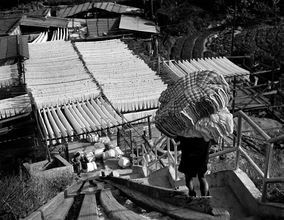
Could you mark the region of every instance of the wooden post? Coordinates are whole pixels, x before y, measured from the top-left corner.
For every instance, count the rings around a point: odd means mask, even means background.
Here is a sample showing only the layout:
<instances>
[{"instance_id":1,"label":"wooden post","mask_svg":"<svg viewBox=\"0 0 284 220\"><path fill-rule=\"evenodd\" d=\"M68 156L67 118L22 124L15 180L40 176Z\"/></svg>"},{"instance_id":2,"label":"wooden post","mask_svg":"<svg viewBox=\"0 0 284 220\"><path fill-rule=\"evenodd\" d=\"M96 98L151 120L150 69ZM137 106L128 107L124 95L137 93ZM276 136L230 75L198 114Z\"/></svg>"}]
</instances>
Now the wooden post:
<instances>
[{"instance_id":1,"label":"wooden post","mask_svg":"<svg viewBox=\"0 0 284 220\"><path fill-rule=\"evenodd\" d=\"M69 158L70 160L69 155L69 151L68 142L65 142L65 150L66 160L69 161L70 161Z\"/></svg>"},{"instance_id":2,"label":"wooden post","mask_svg":"<svg viewBox=\"0 0 284 220\"><path fill-rule=\"evenodd\" d=\"M48 147L47 142L45 144L47 153L47 157L49 162L51 161L51 155Z\"/></svg>"},{"instance_id":3,"label":"wooden post","mask_svg":"<svg viewBox=\"0 0 284 220\"><path fill-rule=\"evenodd\" d=\"M152 137L151 126L150 119L150 115L147 119L148 125L149 138L151 141Z\"/></svg>"},{"instance_id":4,"label":"wooden post","mask_svg":"<svg viewBox=\"0 0 284 220\"><path fill-rule=\"evenodd\" d=\"M135 154L134 153L133 144L133 140L132 133L131 129L129 129L129 133L130 143L130 148L132 152L133 157ZM137 150L138 150L138 149L137 148Z\"/></svg>"},{"instance_id":5,"label":"wooden post","mask_svg":"<svg viewBox=\"0 0 284 220\"><path fill-rule=\"evenodd\" d=\"M234 76L233 83L233 93L232 108L232 114L234 114L235 110L235 105L236 91L236 76Z\"/></svg>"},{"instance_id":6,"label":"wooden post","mask_svg":"<svg viewBox=\"0 0 284 220\"><path fill-rule=\"evenodd\" d=\"M120 146L120 130L121 129L117 128L117 146Z\"/></svg>"}]
</instances>

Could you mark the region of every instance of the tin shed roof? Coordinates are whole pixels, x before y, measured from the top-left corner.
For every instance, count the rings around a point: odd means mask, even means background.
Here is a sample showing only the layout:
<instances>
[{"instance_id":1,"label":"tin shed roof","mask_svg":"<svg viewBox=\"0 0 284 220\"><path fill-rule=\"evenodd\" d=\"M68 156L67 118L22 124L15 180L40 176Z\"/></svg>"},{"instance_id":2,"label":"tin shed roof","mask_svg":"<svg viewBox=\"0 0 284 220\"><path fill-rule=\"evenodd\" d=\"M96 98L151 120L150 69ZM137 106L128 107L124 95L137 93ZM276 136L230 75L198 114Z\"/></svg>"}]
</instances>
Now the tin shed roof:
<instances>
[{"instance_id":1,"label":"tin shed roof","mask_svg":"<svg viewBox=\"0 0 284 220\"><path fill-rule=\"evenodd\" d=\"M44 9L35 10L37 11L32 11L28 13L28 16L39 17L46 17L50 16L51 10L51 8L42 8Z\"/></svg>"},{"instance_id":2,"label":"tin shed roof","mask_svg":"<svg viewBox=\"0 0 284 220\"><path fill-rule=\"evenodd\" d=\"M143 11L139 8L133 7L119 4L112 2L96 2L98 3L94 3L94 8L105 10L111 12L123 14L121 13L140 13Z\"/></svg>"},{"instance_id":3,"label":"tin shed roof","mask_svg":"<svg viewBox=\"0 0 284 220\"><path fill-rule=\"evenodd\" d=\"M28 38L27 36L19 35L11 35L13 36L1 37L0 40L0 60L4 60L14 58L20 56L27 58L29 58L28 42Z\"/></svg>"},{"instance_id":4,"label":"tin shed roof","mask_svg":"<svg viewBox=\"0 0 284 220\"><path fill-rule=\"evenodd\" d=\"M18 14L11 17L3 16L0 15L0 37L1 35L3 36L8 35L10 30L19 22L22 17L23 16Z\"/></svg>"},{"instance_id":5,"label":"tin shed roof","mask_svg":"<svg viewBox=\"0 0 284 220\"><path fill-rule=\"evenodd\" d=\"M155 33L159 33L159 27L155 25L155 23L149 20L146 20L137 16L135 16L121 15L121 18L119 28L122 29L137 31L144 32Z\"/></svg>"},{"instance_id":6,"label":"tin shed roof","mask_svg":"<svg viewBox=\"0 0 284 220\"><path fill-rule=\"evenodd\" d=\"M21 20L21 25L25 26L40 27L48 28L51 27L67 27L68 23L68 19L62 18L53 17L41 18L30 17L26 17Z\"/></svg>"},{"instance_id":7,"label":"tin shed roof","mask_svg":"<svg viewBox=\"0 0 284 220\"><path fill-rule=\"evenodd\" d=\"M93 3L92 2L88 2L83 4L63 8L58 12L57 17L69 17L79 13L82 12L90 10L93 6Z\"/></svg>"},{"instance_id":8,"label":"tin shed roof","mask_svg":"<svg viewBox=\"0 0 284 220\"><path fill-rule=\"evenodd\" d=\"M87 19L87 24L89 36L94 37L103 36L105 32L107 35L111 35L116 33L119 32L119 18L103 18L99 19Z\"/></svg>"},{"instance_id":9,"label":"tin shed roof","mask_svg":"<svg viewBox=\"0 0 284 220\"><path fill-rule=\"evenodd\" d=\"M67 7L63 8L59 11L57 16L60 17L70 17L82 12L85 12L93 8L98 9L99 9L115 13L123 14L124 13L133 13L131 14L138 13L142 13L142 10L139 8L123 5L111 2L97 2L95 3L89 2L83 4Z\"/></svg>"}]
</instances>

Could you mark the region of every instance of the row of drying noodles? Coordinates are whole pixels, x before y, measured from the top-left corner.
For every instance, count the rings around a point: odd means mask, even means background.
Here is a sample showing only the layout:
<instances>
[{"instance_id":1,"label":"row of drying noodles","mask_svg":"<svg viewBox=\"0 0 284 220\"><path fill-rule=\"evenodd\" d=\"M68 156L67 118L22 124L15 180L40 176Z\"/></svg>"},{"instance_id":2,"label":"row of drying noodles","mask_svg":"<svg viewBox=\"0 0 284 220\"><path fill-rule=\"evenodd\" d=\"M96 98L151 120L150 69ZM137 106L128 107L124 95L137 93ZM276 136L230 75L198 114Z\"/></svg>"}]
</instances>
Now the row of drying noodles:
<instances>
[{"instance_id":1,"label":"row of drying noodles","mask_svg":"<svg viewBox=\"0 0 284 220\"><path fill-rule=\"evenodd\" d=\"M221 74L228 80L232 77L235 76L240 77L244 80L249 81L249 71L240 67L225 57L214 57L212 58L201 58L188 60L172 61L174 60L167 61L163 63L163 68L165 72L167 72L172 79L173 81L177 81L180 77L184 76L187 72L192 72L206 70L212 70Z\"/></svg>"},{"instance_id":2,"label":"row of drying noodles","mask_svg":"<svg viewBox=\"0 0 284 220\"><path fill-rule=\"evenodd\" d=\"M150 120L153 120L155 116L155 114L157 110L158 109L155 109L151 110L143 111L127 113L123 114L123 116L127 122L128 120L129 122L134 121L133 123L137 123L146 122L148 121L148 118L145 118L143 117L151 116ZM143 118L145 119L139 120L137 119L140 119Z\"/></svg>"},{"instance_id":3,"label":"row of drying noodles","mask_svg":"<svg viewBox=\"0 0 284 220\"><path fill-rule=\"evenodd\" d=\"M14 85L18 85L19 81L19 76L17 66L17 64L12 64L14 65L8 65L0 66L0 88L1 88Z\"/></svg>"},{"instance_id":4,"label":"row of drying noodles","mask_svg":"<svg viewBox=\"0 0 284 220\"><path fill-rule=\"evenodd\" d=\"M69 39L69 33L68 28L57 28L57 30L55 31L53 31L53 35L52 36L51 41L62 40L68 41Z\"/></svg>"},{"instance_id":5,"label":"row of drying noodles","mask_svg":"<svg viewBox=\"0 0 284 220\"><path fill-rule=\"evenodd\" d=\"M66 42L69 38L69 35L68 28L57 28L57 29L55 32L54 30L51 38L50 41L65 40ZM48 41L49 40L48 35L49 37L49 32L47 31L43 32L42 32L30 43L32 44L39 43L43 43Z\"/></svg>"},{"instance_id":6,"label":"row of drying noodles","mask_svg":"<svg viewBox=\"0 0 284 220\"><path fill-rule=\"evenodd\" d=\"M41 32L31 43L31 44L42 43L47 41L48 39L48 31L44 31L46 32Z\"/></svg>"},{"instance_id":7,"label":"row of drying noodles","mask_svg":"<svg viewBox=\"0 0 284 220\"><path fill-rule=\"evenodd\" d=\"M228 108L230 102L231 92L228 84L223 76L215 71L204 70L202 71L197 71L192 73L188 73L184 76L179 78L174 84L169 85L167 89L162 93L159 99L160 103L161 103L156 113L155 122L157 128L168 137L175 138L176 136L195 137L202 137L207 141L211 139L218 141L219 137L223 137L231 135L233 132L233 117Z\"/></svg>"},{"instance_id":8,"label":"row of drying noodles","mask_svg":"<svg viewBox=\"0 0 284 220\"><path fill-rule=\"evenodd\" d=\"M104 93L116 109L122 113L146 110L150 108L157 108L159 103L158 99L162 91L166 89L166 85L162 81L160 77L156 75L154 71L150 69L144 61L132 53L132 51L128 49L127 45L119 39L112 40L93 42L76 42L76 46L80 52L89 70L102 87Z\"/></svg>"},{"instance_id":9,"label":"row of drying noodles","mask_svg":"<svg viewBox=\"0 0 284 220\"><path fill-rule=\"evenodd\" d=\"M26 113L31 112L31 103L30 98L27 94L23 94L25 95L16 96L12 98L4 99L0 100L0 119L8 118L13 116Z\"/></svg>"},{"instance_id":10,"label":"row of drying noodles","mask_svg":"<svg viewBox=\"0 0 284 220\"><path fill-rule=\"evenodd\" d=\"M38 108L67 104L71 102L82 101L97 97L101 92L91 77L86 71L71 43L66 41L50 41L42 44L30 44L29 49L30 59L25 61L26 75L26 80L27 86L30 90Z\"/></svg>"},{"instance_id":11,"label":"row of drying noodles","mask_svg":"<svg viewBox=\"0 0 284 220\"><path fill-rule=\"evenodd\" d=\"M86 139L86 135L91 132L95 132L100 130L117 126L123 123L123 120L115 111L102 97L98 97L98 98L80 102L66 104L60 107L58 106L53 106L45 108L38 110L39 122L44 136L48 145L54 145L62 142L62 137L67 141L68 139L73 140L74 136L78 136L81 140L82 138Z\"/></svg>"}]
</instances>

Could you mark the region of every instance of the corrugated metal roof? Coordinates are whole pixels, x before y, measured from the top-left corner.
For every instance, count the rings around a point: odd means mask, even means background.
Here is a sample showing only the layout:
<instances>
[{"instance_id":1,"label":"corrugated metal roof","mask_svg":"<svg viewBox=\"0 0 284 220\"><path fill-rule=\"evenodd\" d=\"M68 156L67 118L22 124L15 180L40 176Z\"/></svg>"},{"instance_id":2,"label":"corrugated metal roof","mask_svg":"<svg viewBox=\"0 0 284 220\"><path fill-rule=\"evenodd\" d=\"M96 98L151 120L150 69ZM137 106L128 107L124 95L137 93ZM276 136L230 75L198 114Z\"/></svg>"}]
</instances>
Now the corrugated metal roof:
<instances>
[{"instance_id":1,"label":"corrugated metal roof","mask_svg":"<svg viewBox=\"0 0 284 220\"><path fill-rule=\"evenodd\" d=\"M0 40L0 60L4 60L14 58L20 56L27 58L29 58L28 43L28 36L18 35L11 35L13 36L1 37ZM18 46L19 44L19 48Z\"/></svg>"},{"instance_id":2,"label":"corrugated metal roof","mask_svg":"<svg viewBox=\"0 0 284 220\"><path fill-rule=\"evenodd\" d=\"M20 56L24 57L28 59L29 57L28 39L28 36L20 36L19 40L19 44L20 48L19 47Z\"/></svg>"},{"instance_id":3,"label":"corrugated metal roof","mask_svg":"<svg viewBox=\"0 0 284 220\"><path fill-rule=\"evenodd\" d=\"M67 27L68 23L68 19L62 18L52 17L42 18L26 17L21 20L21 25L26 26L41 27L45 28L54 27Z\"/></svg>"},{"instance_id":4,"label":"corrugated metal roof","mask_svg":"<svg viewBox=\"0 0 284 220\"><path fill-rule=\"evenodd\" d=\"M10 17L4 16L0 16L0 36L8 35L10 30L19 22L22 17L22 15L17 15Z\"/></svg>"},{"instance_id":5,"label":"corrugated metal roof","mask_svg":"<svg viewBox=\"0 0 284 220\"><path fill-rule=\"evenodd\" d=\"M51 10L51 8L42 8L44 9L35 10L37 11L32 11L28 13L28 16L41 17L45 17L50 16Z\"/></svg>"},{"instance_id":6,"label":"corrugated metal roof","mask_svg":"<svg viewBox=\"0 0 284 220\"><path fill-rule=\"evenodd\" d=\"M105 34L103 33L107 33L107 35L111 35L119 32L119 18L107 18L105 19L87 19L87 24L89 36L93 37L102 36Z\"/></svg>"},{"instance_id":7,"label":"corrugated metal roof","mask_svg":"<svg viewBox=\"0 0 284 220\"><path fill-rule=\"evenodd\" d=\"M83 4L72 6L74 7L70 7L62 8L57 14L58 17L69 17L79 13L82 12L90 10L92 8L93 4L92 2L88 2Z\"/></svg>"},{"instance_id":8,"label":"corrugated metal roof","mask_svg":"<svg viewBox=\"0 0 284 220\"><path fill-rule=\"evenodd\" d=\"M139 8L123 5L111 2L99 2L95 3L89 2L87 3L86 3L69 7L63 8L59 11L57 16L60 17L70 17L75 15L76 14L87 11L93 8L121 14L126 13L131 13L133 14L142 13L142 10Z\"/></svg>"},{"instance_id":9,"label":"corrugated metal roof","mask_svg":"<svg viewBox=\"0 0 284 220\"><path fill-rule=\"evenodd\" d=\"M110 12L121 13L119 14L128 13L134 13L132 14L142 13L142 9L130 6L119 4L118 4L114 2L105 2L101 3L97 2L98 3L94 3L94 8L95 8L108 11Z\"/></svg>"},{"instance_id":10,"label":"corrugated metal roof","mask_svg":"<svg viewBox=\"0 0 284 220\"><path fill-rule=\"evenodd\" d=\"M121 15L121 18L119 28L122 29L137 31L144 32L155 33L159 33L159 27L155 25L155 23L149 20L143 19L141 17L135 16Z\"/></svg>"}]
</instances>

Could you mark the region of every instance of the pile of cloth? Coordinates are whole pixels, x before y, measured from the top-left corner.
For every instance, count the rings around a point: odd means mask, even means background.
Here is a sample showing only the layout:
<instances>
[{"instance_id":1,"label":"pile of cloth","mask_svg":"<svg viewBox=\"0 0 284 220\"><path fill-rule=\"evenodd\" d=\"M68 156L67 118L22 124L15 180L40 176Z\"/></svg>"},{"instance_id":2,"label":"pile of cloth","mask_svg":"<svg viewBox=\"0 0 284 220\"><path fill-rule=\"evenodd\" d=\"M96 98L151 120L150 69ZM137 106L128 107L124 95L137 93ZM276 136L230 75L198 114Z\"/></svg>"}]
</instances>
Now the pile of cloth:
<instances>
[{"instance_id":1,"label":"pile of cloth","mask_svg":"<svg viewBox=\"0 0 284 220\"><path fill-rule=\"evenodd\" d=\"M202 137L207 141L211 139L217 141L219 137L223 137L232 134L233 130L233 117L227 108L229 105L231 94L229 85L223 76L215 71L205 70L188 73L179 79L173 84L168 86L166 90L163 91L159 99L160 105L155 117L155 124L158 130L170 138L175 138L176 136L193 137Z\"/></svg>"}]
</instances>

